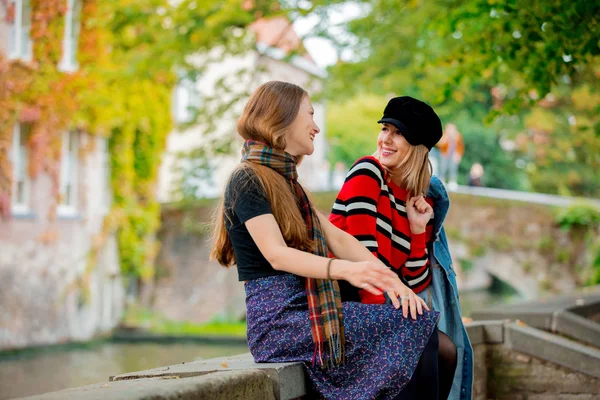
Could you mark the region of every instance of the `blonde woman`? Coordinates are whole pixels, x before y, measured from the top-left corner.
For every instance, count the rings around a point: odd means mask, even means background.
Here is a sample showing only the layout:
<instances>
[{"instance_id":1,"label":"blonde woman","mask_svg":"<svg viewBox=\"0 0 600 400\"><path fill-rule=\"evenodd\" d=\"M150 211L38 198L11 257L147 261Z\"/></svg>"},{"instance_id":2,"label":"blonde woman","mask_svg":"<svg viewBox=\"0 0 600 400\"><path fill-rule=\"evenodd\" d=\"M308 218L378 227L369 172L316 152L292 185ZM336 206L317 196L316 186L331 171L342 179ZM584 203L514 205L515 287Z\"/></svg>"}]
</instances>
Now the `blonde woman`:
<instances>
[{"instance_id":1,"label":"blonde woman","mask_svg":"<svg viewBox=\"0 0 600 400\"><path fill-rule=\"evenodd\" d=\"M354 236L399 277L422 300L426 300L433 309L441 312L439 327L439 372L434 378L439 380L439 399L470 399L472 383L472 350L462 321L454 272L442 224L449 207L448 197L441 181L432 175L428 153L442 137L441 120L429 105L411 97L406 96L390 99L380 120L381 130L377 138L377 151L375 155L361 158L351 168L333 206L330 222ZM394 291L374 295L372 291L358 290L341 282L344 299L370 304L391 303L404 309L412 306L413 297L400 296Z\"/></svg>"},{"instance_id":2,"label":"blonde woman","mask_svg":"<svg viewBox=\"0 0 600 400\"><path fill-rule=\"evenodd\" d=\"M432 370L437 362L437 313L431 311L390 269L386 267L352 236L338 229L314 208L298 180L296 168L299 158L314 153L313 141L319 130L313 119L314 111L307 93L298 86L283 82L268 82L257 89L248 102L238 124L238 132L245 141L240 164L230 176L216 224L213 257L224 266L237 265L239 279L245 282L249 348L256 362L285 362L298 361L304 363L311 386L317 397L331 399L432 399L427 390L438 390L432 382L420 392L415 380ZM337 280L343 280L374 295L381 294L380 288L412 299L412 308L381 307L377 305L341 302ZM338 258L328 258L328 250Z\"/></svg>"}]
</instances>

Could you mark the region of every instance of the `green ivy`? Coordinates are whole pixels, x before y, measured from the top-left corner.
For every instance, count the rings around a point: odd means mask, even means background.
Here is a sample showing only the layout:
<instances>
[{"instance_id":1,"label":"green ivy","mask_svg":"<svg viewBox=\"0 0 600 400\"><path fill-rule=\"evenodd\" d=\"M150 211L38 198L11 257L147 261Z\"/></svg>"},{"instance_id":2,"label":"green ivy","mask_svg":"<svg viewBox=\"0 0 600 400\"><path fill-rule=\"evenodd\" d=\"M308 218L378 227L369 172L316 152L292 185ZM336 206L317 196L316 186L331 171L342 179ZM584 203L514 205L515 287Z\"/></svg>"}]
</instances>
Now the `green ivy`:
<instances>
[{"instance_id":1,"label":"green ivy","mask_svg":"<svg viewBox=\"0 0 600 400\"><path fill-rule=\"evenodd\" d=\"M114 207L122 217L117 237L118 238L122 272L148 282L154 275L154 260L158 250L158 244L154 237L160 223L160 206L155 198L155 186L162 154L165 144L166 136L171 129L170 114L164 110L170 110L170 88L144 80L132 82L122 89L125 100L121 111L128 116L127 122L113 128L109 143L111 158L111 178L114 195Z\"/></svg>"},{"instance_id":2,"label":"green ivy","mask_svg":"<svg viewBox=\"0 0 600 400\"><path fill-rule=\"evenodd\" d=\"M592 205L584 203L579 203L560 210L556 216L556 221L561 228L568 230L575 227L585 227L589 228L594 227L600 223L600 209Z\"/></svg>"},{"instance_id":3,"label":"green ivy","mask_svg":"<svg viewBox=\"0 0 600 400\"><path fill-rule=\"evenodd\" d=\"M555 218L558 225L563 229L569 231L576 229L583 229L585 233L585 239L586 243L592 250L592 258L591 262L592 272L591 276L588 282L591 285L600 283L600 209L592 205L584 203L575 204L558 212Z\"/></svg>"}]
</instances>

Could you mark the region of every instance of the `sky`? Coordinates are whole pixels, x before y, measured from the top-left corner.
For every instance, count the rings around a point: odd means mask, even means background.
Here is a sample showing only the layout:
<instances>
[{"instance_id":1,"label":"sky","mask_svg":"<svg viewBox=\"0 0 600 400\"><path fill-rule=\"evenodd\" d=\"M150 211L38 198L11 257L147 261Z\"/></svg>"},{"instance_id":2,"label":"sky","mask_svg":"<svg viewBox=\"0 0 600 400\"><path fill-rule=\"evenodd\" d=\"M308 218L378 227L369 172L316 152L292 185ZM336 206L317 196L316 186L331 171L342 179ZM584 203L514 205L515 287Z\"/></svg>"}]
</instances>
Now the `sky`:
<instances>
[{"instance_id":1,"label":"sky","mask_svg":"<svg viewBox=\"0 0 600 400\"><path fill-rule=\"evenodd\" d=\"M338 59L337 51L328 39L322 38L305 38L304 45L319 67L325 68L336 63ZM358 17L364 12L364 9L356 3L343 3L331 8L329 23L334 27L330 29L330 32L339 35L348 35L343 28L335 25L342 24ZM318 17L312 16L299 18L295 20L293 25L296 32L301 36L308 35L318 22ZM349 50L341 54L341 58L344 60L351 58L352 54Z\"/></svg>"}]
</instances>

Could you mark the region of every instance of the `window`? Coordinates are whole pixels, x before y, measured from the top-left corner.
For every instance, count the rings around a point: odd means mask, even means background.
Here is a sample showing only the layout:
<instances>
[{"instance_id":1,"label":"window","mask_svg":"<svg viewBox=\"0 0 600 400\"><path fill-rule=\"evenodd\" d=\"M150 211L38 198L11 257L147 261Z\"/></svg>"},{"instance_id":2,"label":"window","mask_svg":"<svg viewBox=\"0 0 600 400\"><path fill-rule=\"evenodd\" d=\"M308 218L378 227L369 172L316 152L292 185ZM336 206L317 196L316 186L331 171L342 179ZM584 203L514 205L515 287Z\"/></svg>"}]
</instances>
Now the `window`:
<instances>
[{"instance_id":1,"label":"window","mask_svg":"<svg viewBox=\"0 0 600 400\"><path fill-rule=\"evenodd\" d=\"M60 179L60 202L57 210L60 215L74 215L76 211L77 187L78 146L78 137L76 131L68 131L63 134L62 143Z\"/></svg>"},{"instance_id":2,"label":"window","mask_svg":"<svg viewBox=\"0 0 600 400\"><path fill-rule=\"evenodd\" d=\"M184 123L191 122L194 116L193 109L198 107L200 104L200 96L194 82L188 78L181 78L175 89L173 103L173 112L175 121L179 123Z\"/></svg>"},{"instance_id":3,"label":"window","mask_svg":"<svg viewBox=\"0 0 600 400\"><path fill-rule=\"evenodd\" d=\"M102 178L101 189L102 189L101 196L102 200L101 207L103 212L108 213L112 204L112 197L111 180L110 155L109 150L108 139L100 138L100 152L102 173L101 180Z\"/></svg>"},{"instance_id":4,"label":"window","mask_svg":"<svg viewBox=\"0 0 600 400\"><path fill-rule=\"evenodd\" d=\"M28 172L29 156L29 151L27 145L29 136L30 126L25 124L17 123L13 131L12 161L13 169L13 183L11 204L13 214L25 214L29 212L30 206L30 181Z\"/></svg>"},{"instance_id":5,"label":"window","mask_svg":"<svg viewBox=\"0 0 600 400\"><path fill-rule=\"evenodd\" d=\"M59 69L66 72L76 71L78 67L77 55L78 41L81 22L81 9L82 7L81 0L67 0L67 12L65 16L65 29L63 41L63 56L61 61L59 64Z\"/></svg>"},{"instance_id":6,"label":"window","mask_svg":"<svg viewBox=\"0 0 600 400\"><path fill-rule=\"evenodd\" d=\"M33 51L33 44L30 37L31 21L31 9L30 0L10 0L9 7L10 37L10 41L9 58L20 58L28 61L32 59Z\"/></svg>"}]
</instances>

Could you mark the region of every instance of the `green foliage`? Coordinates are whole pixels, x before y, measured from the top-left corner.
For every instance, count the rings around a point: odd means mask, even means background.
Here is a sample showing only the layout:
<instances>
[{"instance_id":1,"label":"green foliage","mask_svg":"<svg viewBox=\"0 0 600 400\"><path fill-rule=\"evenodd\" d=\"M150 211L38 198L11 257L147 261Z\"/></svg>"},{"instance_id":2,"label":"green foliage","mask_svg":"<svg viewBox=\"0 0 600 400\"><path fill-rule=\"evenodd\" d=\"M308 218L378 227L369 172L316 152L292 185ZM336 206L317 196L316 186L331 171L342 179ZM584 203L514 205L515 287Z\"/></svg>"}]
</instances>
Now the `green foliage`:
<instances>
[{"instance_id":1,"label":"green foliage","mask_svg":"<svg viewBox=\"0 0 600 400\"><path fill-rule=\"evenodd\" d=\"M431 21L431 27L437 30L439 37L454 37L456 46L451 46L446 54L442 54L440 60L457 60L459 64L458 73L463 75L489 71L500 80L506 80L507 75L518 74L525 90L536 89L542 97L565 76L573 78L587 65L593 65L593 57L600 54L598 39L600 35L600 25L597 20L600 13L600 3L583 0L567 2L559 0L472 0L461 4L436 2L446 5L448 12Z\"/></svg>"},{"instance_id":2,"label":"green foliage","mask_svg":"<svg viewBox=\"0 0 600 400\"><path fill-rule=\"evenodd\" d=\"M465 184L468 171L473 162L480 161L485 169L484 184L494 187L532 190L576 196L600 196L600 101L598 79L599 69L600 3L586 1L532 0L407 1L399 4L386 0L375 0L368 3L367 11L359 18L346 25L354 40L347 40L345 49L353 51L355 58L332 67L329 91L334 99L344 99L359 93L373 93L384 96L405 94L417 97L431 104L441 116L443 122L454 122L464 134L467 152L460 166L460 181ZM500 140L517 144L515 152L507 153L498 145Z\"/></svg>"},{"instance_id":3,"label":"green foliage","mask_svg":"<svg viewBox=\"0 0 600 400\"><path fill-rule=\"evenodd\" d=\"M459 261L461 269L463 272L467 273L473 270L473 261L469 259L465 258L460 258Z\"/></svg>"},{"instance_id":4,"label":"green foliage","mask_svg":"<svg viewBox=\"0 0 600 400\"><path fill-rule=\"evenodd\" d=\"M470 254L474 257L480 257L484 256L487 250L486 246L478 242L474 242L476 243L471 243L470 252Z\"/></svg>"},{"instance_id":5,"label":"green foliage","mask_svg":"<svg viewBox=\"0 0 600 400\"><path fill-rule=\"evenodd\" d=\"M459 165L459 176L458 183L467 185L470 167L475 163L480 163L484 169L484 174L482 180L484 186L504 189L521 190L526 188L527 177L524 171L516 166L514 153L504 151L500 145L501 133L506 131L505 125L512 123L518 123L518 118L499 118L490 126L481 122L485 117L486 110L472 110L470 112L463 110L446 115L441 114L444 121L451 122L458 126L463 136L465 144L465 153ZM441 112L444 112L444 107L441 107Z\"/></svg>"},{"instance_id":6,"label":"green foliage","mask_svg":"<svg viewBox=\"0 0 600 400\"><path fill-rule=\"evenodd\" d=\"M569 250L560 248L561 247L557 247L556 249L555 247L555 257L558 262L564 264L569 262L571 256Z\"/></svg>"},{"instance_id":7,"label":"green foliage","mask_svg":"<svg viewBox=\"0 0 600 400\"><path fill-rule=\"evenodd\" d=\"M200 324L184 321L172 321L157 313L148 309L137 307L130 307L125 316L123 322L124 326L140 328L154 334L161 335L203 336L219 336L246 337L246 321L232 321L216 319L206 323Z\"/></svg>"},{"instance_id":8,"label":"green foliage","mask_svg":"<svg viewBox=\"0 0 600 400\"><path fill-rule=\"evenodd\" d=\"M348 167L361 157L373 154L377 148L377 136L380 128L377 122L383 114L383 110L387 101L385 97L366 94L360 94L341 103L333 103L329 105L327 116L327 130L330 147L329 152L329 157L332 164L342 162Z\"/></svg>"},{"instance_id":9,"label":"green foliage","mask_svg":"<svg viewBox=\"0 0 600 400\"><path fill-rule=\"evenodd\" d=\"M491 240L490 241L490 246L501 251L506 251L511 249L515 247L515 244L512 237L508 235L504 234L498 234Z\"/></svg>"},{"instance_id":10,"label":"green foliage","mask_svg":"<svg viewBox=\"0 0 600 400\"><path fill-rule=\"evenodd\" d=\"M449 227L445 227L445 230L448 238L454 240L462 240L463 238L462 232L459 228L453 227L447 226Z\"/></svg>"},{"instance_id":11,"label":"green foliage","mask_svg":"<svg viewBox=\"0 0 600 400\"><path fill-rule=\"evenodd\" d=\"M522 265L522 269L524 273L529 274L530 274L535 271L534 270L535 266L533 262L532 261L528 259L529 260L524 261Z\"/></svg>"},{"instance_id":12,"label":"green foliage","mask_svg":"<svg viewBox=\"0 0 600 400\"><path fill-rule=\"evenodd\" d=\"M600 223L600 210L598 207L584 203L572 205L566 208L560 209L556 216L556 221L558 225L567 230L576 227L585 227L590 228L594 227Z\"/></svg>"},{"instance_id":13,"label":"green foliage","mask_svg":"<svg viewBox=\"0 0 600 400\"><path fill-rule=\"evenodd\" d=\"M592 239L592 246L594 257L593 255L592 264L594 271L589 283L592 285L595 284L600 284L600 237L596 235L596 237Z\"/></svg>"},{"instance_id":14,"label":"green foliage","mask_svg":"<svg viewBox=\"0 0 600 400\"><path fill-rule=\"evenodd\" d=\"M599 124L600 96L596 93L599 88L598 83L585 82L577 85L563 85L555 87L552 102L546 101L543 105L532 110L525 122L528 129L528 138L522 137L520 149L530 164L528 171L533 190L564 195L573 195L595 197L600 196L600 135Z\"/></svg>"},{"instance_id":15,"label":"green foliage","mask_svg":"<svg viewBox=\"0 0 600 400\"><path fill-rule=\"evenodd\" d=\"M547 252L553 248L554 246L554 240L551 236L547 235L541 237L538 241L536 245L537 249L543 252Z\"/></svg>"},{"instance_id":16,"label":"green foliage","mask_svg":"<svg viewBox=\"0 0 600 400\"><path fill-rule=\"evenodd\" d=\"M310 194L311 200L317 209L326 215L328 215L331 211L336 198L339 192L335 191L336 192L318 192Z\"/></svg>"},{"instance_id":17,"label":"green foliage","mask_svg":"<svg viewBox=\"0 0 600 400\"><path fill-rule=\"evenodd\" d=\"M275 11L270 1L255 2L254 6L244 9L234 0L204 2L200 8L195 1L185 0L174 3L166 0L103 2L89 0L84 11L84 25L82 29L82 43L89 46L98 57L82 56L82 65L93 79L93 84L87 86L81 94L82 103L81 112L84 123L91 132L104 132L108 136L111 156L111 179L114 192L113 215L118 216L119 225L117 231L122 271L126 275L147 282L154 277L154 261L160 247L155 238L160 222L160 206L155 198L157 175L166 141L166 135L172 130L171 111L171 96L178 78L175 71L184 76L198 74L201 67L189 62L190 56L220 46L233 53L242 51L237 30L243 29L259 15L266 15Z\"/></svg>"},{"instance_id":18,"label":"green foliage","mask_svg":"<svg viewBox=\"0 0 600 400\"><path fill-rule=\"evenodd\" d=\"M591 285L600 283L600 209L590 204L580 203L571 206L561 210L556 214L555 219L557 223L562 229L571 231L575 229L578 230L584 230L585 234L585 243L591 250L591 255L590 266L592 270L589 279L587 283ZM562 255L557 253L557 258Z\"/></svg>"}]
</instances>

